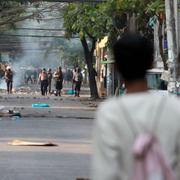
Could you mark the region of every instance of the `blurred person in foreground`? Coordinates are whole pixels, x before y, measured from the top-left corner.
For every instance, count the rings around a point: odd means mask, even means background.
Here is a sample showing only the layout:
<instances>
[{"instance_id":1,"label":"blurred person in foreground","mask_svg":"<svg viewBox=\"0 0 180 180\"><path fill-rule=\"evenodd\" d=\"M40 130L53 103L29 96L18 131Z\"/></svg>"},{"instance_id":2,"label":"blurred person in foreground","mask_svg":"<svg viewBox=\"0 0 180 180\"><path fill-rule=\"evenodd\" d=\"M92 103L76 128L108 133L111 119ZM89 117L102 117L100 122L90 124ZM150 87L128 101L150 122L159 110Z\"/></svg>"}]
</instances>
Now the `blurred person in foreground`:
<instances>
[{"instance_id":1,"label":"blurred person in foreground","mask_svg":"<svg viewBox=\"0 0 180 180\"><path fill-rule=\"evenodd\" d=\"M12 93L13 83L13 73L10 66L7 66L5 72L5 79L7 86L7 90L8 94L11 94Z\"/></svg>"},{"instance_id":2,"label":"blurred person in foreground","mask_svg":"<svg viewBox=\"0 0 180 180\"><path fill-rule=\"evenodd\" d=\"M94 150L92 172L92 180L132 180L134 159L133 152L134 143L136 139L135 132L137 129L140 134L144 133L153 132L158 139L164 153L173 168L178 179L180 179L180 109L179 111L180 103L176 98L162 96L158 94L154 94L148 91L147 82L145 77L146 75L146 71L152 67L153 61L153 44L146 38L136 34L126 34L116 42L113 48L116 68L124 80L126 88L126 93L124 96L112 98L102 103L98 109L94 129Z\"/></svg>"}]
</instances>

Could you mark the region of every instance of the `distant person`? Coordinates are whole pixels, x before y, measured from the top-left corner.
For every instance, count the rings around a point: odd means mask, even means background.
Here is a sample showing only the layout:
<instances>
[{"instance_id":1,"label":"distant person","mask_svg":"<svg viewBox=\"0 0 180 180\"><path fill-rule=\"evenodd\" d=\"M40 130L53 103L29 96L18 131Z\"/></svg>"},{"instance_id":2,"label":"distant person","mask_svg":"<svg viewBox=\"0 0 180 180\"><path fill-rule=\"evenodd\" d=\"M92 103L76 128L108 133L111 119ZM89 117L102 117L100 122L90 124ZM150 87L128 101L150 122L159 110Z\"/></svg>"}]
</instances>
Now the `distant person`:
<instances>
[{"instance_id":1,"label":"distant person","mask_svg":"<svg viewBox=\"0 0 180 180\"><path fill-rule=\"evenodd\" d=\"M75 78L75 97L79 97L80 96L80 92L83 79L83 76L81 72L81 68L78 68L77 71Z\"/></svg>"},{"instance_id":2,"label":"distant person","mask_svg":"<svg viewBox=\"0 0 180 180\"><path fill-rule=\"evenodd\" d=\"M30 80L31 84L33 84L33 80L32 75L30 70L27 70L26 73L26 81L27 85Z\"/></svg>"},{"instance_id":3,"label":"distant person","mask_svg":"<svg viewBox=\"0 0 180 180\"><path fill-rule=\"evenodd\" d=\"M5 75L5 79L7 86L7 90L8 94L12 93L13 81L13 73L10 66L7 66L6 68Z\"/></svg>"},{"instance_id":4,"label":"distant person","mask_svg":"<svg viewBox=\"0 0 180 180\"><path fill-rule=\"evenodd\" d=\"M53 76L52 71L51 69L48 69L48 93L51 94L51 85Z\"/></svg>"},{"instance_id":5,"label":"distant person","mask_svg":"<svg viewBox=\"0 0 180 180\"><path fill-rule=\"evenodd\" d=\"M142 163L145 157L147 158L146 153L149 153L149 149L158 140L166 157L177 176L177 180L180 179L180 109L179 111L180 103L177 99L163 96L149 92L146 79L146 71L152 67L153 61L153 45L147 38L134 34L126 34L116 42L113 48L116 68L123 79L126 87L126 95L112 98L101 104L97 112L97 116L94 129L94 148L92 180L132 180L137 178L133 177L133 170L138 167L133 164L138 161ZM139 151L139 155L137 152L137 139L139 139L142 134L150 139L145 141L138 144ZM155 177L151 179L162 179L156 176L157 174L150 174ZM143 173L147 174L146 167L145 165ZM147 146L139 146L143 144L145 142ZM150 167L152 168L156 165L155 165ZM164 170L163 173L167 173Z\"/></svg>"},{"instance_id":6,"label":"distant person","mask_svg":"<svg viewBox=\"0 0 180 180\"><path fill-rule=\"evenodd\" d=\"M58 67L53 76L55 83L55 87L56 91L55 95L57 96L61 96L61 91L63 87L63 75L61 67Z\"/></svg>"},{"instance_id":7,"label":"distant person","mask_svg":"<svg viewBox=\"0 0 180 180\"><path fill-rule=\"evenodd\" d=\"M33 72L33 73L34 81L33 79L34 84L37 84L38 74L37 70L36 68Z\"/></svg>"},{"instance_id":8,"label":"distant person","mask_svg":"<svg viewBox=\"0 0 180 180\"><path fill-rule=\"evenodd\" d=\"M39 79L41 87L41 95L43 95L43 96L47 95L48 80L48 75L46 69L44 68L40 73L39 75Z\"/></svg>"},{"instance_id":9,"label":"distant person","mask_svg":"<svg viewBox=\"0 0 180 180\"><path fill-rule=\"evenodd\" d=\"M72 72L72 93L76 92L75 91L76 80L75 79L77 76L77 68L74 68Z\"/></svg>"}]
</instances>

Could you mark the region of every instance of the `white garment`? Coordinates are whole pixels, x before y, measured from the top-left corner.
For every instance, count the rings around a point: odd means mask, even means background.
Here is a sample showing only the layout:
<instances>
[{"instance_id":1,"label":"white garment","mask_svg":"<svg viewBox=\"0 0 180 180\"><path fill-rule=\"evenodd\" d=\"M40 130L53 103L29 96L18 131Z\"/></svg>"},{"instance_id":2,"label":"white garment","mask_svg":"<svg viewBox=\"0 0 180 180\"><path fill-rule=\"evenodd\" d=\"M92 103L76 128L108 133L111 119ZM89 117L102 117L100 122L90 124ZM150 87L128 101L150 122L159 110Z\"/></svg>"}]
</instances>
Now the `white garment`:
<instances>
[{"instance_id":1,"label":"white garment","mask_svg":"<svg viewBox=\"0 0 180 180\"><path fill-rule=\"evenodd\" d=\"M156 123L156 131L154 128L155 133L158 138L161 145L167 158L173 166L177 176L178 176L177 180L180 180L180 101L172 97L163 97L150 93L137 93L135 94L129 94L122 97L117 98L113 98L103 103L100 106L97 113L97 119L94 126L94 151L92 169L92 180L130 180L132 169L132 164L133 160L132 153L132 148L135 138L133 131L129 125L127 120L128 116L127 117L121 107L124 106L127 110L130 117L134 124L136 124L140 132L151 130L155 121ZM162 112L158 119L154 120L156 115L159 107L160 101L164 107L158 112L160 113Z\"/></svg>"}]
</instances>

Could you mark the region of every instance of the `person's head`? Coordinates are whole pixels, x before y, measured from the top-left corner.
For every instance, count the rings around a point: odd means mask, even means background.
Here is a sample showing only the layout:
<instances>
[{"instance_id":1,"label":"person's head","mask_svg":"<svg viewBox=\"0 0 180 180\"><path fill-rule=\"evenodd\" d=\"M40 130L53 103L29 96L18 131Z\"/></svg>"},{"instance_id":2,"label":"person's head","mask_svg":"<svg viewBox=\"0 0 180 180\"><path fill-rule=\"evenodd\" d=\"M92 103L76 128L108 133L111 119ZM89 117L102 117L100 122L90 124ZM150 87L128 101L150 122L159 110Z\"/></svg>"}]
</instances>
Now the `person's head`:
<instances>
[{"instance_id":1,"label":"person's head","mask_svg":"<svg viewBox=\"0 0 180 180\"><path fill-rule=\"evenodd\" d=\"M52 71L50 67L48 70L48 72L51 72Z\"/></svg>"},{"instance_id":2,"label":"person's head","mask_svg":"<svg viewBox=\"0 0 180 180\"><path fill-rule=\"evenodd\" d=\"M132 81L144 79L146 74L147 69L149 69L152 67L154 52L153 44L146 38L138 34L134 34L130 33L132 34L126 34L115 43L113 47L114 56L115 60L115 64L117 69L125 81Z\"/></svg>"},{"instance_id":3,"label":"person's head","mask_svg":"<svg viewBox=\"0 0 180 180\"><path fill-rule=\"evenodd\" d=\"M46 70L47 69L43 68L42 72L46 72Z\"/></svg>"},{"instance_id":4,"label":"person's head","mask_svg":"<svg viewBox=\"0 0 180 180\"><path fill-rule=\"evenodd\" d=\"M6 67L7 71L11 71L11 67L9 66Z\"/></svg>"}]
</instances>

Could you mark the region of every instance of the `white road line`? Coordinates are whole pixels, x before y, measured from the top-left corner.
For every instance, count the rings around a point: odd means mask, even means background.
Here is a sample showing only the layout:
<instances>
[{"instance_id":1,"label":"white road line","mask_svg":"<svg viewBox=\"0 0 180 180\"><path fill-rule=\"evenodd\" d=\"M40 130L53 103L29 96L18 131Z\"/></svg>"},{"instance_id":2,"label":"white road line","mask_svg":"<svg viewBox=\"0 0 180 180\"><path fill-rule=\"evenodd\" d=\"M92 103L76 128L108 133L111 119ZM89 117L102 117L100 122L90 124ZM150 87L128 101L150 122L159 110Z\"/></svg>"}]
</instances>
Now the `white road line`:
<instances>
[{"instance_id":1,"label":"white road line","mask_svg":"<svg viewBox=\"0 0 180 180\"><path fill-rule=\"evenodd\" d=\"M82 110L96 110L96 108L94 107L85 107L81 106L77 107L71 106L62 106L64 107L60 106L56 106L44 107L35 107L35 108L31 106L20 106L16 105L14 106L4 106L3 105L4 109L9 108L25 108L29 109L27 108L34 109L67 109Z\"/></svg>"}]
</instances>

